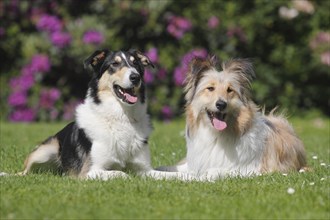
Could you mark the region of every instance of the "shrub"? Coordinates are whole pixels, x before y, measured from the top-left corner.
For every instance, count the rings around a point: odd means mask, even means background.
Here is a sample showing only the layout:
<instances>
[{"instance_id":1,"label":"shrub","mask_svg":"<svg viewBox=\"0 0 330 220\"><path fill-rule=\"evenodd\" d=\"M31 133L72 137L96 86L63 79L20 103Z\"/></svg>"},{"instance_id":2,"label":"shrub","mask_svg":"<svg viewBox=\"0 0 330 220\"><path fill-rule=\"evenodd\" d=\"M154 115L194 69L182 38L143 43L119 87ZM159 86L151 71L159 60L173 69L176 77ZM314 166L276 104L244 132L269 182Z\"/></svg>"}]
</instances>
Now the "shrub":
<instances>
[{"instance_id":1,"label":"shrub","mask_svg":"<svg viewBox=\"0 0 330 220\"><path fill-rule=\"evenodd\" d=\"M108 48L112 50L128 49L134 47L146 53L155 64L156 69L146 69L145 80L148 85L150 112L156 118L168 120L182 113L182 85L187 69L189 60L194 56L205 57L210 54L216 54L222 62L233 57L249 57L253 60L258 78L253 85L257 104L266 104L268 109L278 106L288 108L290 112L302 112L312 109L317 109L329 115L328 107L329 99L330 34L329 27L330 16L328 12L330 1L276 1L266 2L261 0L241 1L129 1L78 1L74 0L58 1L14 1L4 0L2 4L0 32L0 50L2 55L1 76L1 118L13 121L58 120L71 120L74 113L74 106L84 98L90 76L87 70L83 69L82 61L95 50L101 48Z\"/></svg>"}]
</instances>

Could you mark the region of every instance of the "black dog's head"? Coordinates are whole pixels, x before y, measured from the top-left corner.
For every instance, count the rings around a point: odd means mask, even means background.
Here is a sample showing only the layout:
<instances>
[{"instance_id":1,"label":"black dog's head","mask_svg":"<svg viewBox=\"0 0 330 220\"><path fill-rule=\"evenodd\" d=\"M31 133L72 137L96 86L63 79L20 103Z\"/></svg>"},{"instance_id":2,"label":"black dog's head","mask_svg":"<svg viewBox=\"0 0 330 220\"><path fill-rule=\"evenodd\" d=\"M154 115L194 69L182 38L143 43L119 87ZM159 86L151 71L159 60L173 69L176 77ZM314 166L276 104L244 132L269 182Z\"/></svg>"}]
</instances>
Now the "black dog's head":
<instances>
[{"instance_id":1,"label":"black dog's head","mask_svg":"<svg viewBox=\"0 0 330 220\"><path fill-rule=\"evenodd\" d=\"M153 65L147 56L136 50L132 49L128 51L110 51L106 49L96 51L84 61L85 67L91 65L94 71L94 75L89 85L89 94L98 105L102 100L100 93L109 91L122 103L129 105L133 105L138 102L139 98L141 103L144 103L145 99L145 91L143 78L144 72L144 68L149 65L153 67Z\"/></svg>"}]
</instances>

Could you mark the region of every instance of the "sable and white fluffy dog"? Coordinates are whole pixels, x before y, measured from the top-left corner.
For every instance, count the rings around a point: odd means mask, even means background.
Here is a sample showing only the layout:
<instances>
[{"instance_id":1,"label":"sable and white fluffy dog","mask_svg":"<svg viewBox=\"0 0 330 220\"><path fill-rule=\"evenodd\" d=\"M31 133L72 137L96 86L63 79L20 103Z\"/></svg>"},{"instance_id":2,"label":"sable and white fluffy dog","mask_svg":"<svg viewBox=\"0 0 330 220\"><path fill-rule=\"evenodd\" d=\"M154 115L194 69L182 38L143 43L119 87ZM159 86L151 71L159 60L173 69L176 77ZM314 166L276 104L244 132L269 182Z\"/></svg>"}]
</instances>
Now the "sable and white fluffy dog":
<instances>
[{"instance_id":1,"label":"sable and white fluffy dog","mask_svg":"<svg viewBox=\"0 0 330 220\"><path fill-rule=\"evenodd\" d=\"M145 87L143 79L144 67L152 65L148 57L135 50L113 52L108 50L98 50L85 61L86 66L92 65L94 74L89 84L89 88L83 104L79 105L76 110L76 120L68 125L56 134L43 142L28 156L25 162L25 168L22 174L26 174L34 168L53 168L70 175L84 179L100 179L105 180L117 177L128 177L124 171L129 170L139 175L160 179L170 179L174 178L186 180L185 175L153 170L151 166L148 140L151 130L151 125L147 111L145 92Z\"/></svg>"},{"instance_id":2,"label":"sable and white fluffy dog","mask_svg":"<svg viewBox=\"0 0 330 220\"><path fill-rule=\"evenodd\" d=\"M218 70L218 65L215 57L207 59L196 58L191 62L189 71L185 82L186 118L186 139L187 153L186 157L179 165L168 167L161 167L157 170L184 172L197 175L200 180L213 180L227 176L248 176L276 171L283 172L298 170L306 166L305 152L303 144L285 118L273 114L265 115L260 111L251 98L250 89L251 82L255 76L252 65L247 59L234 59L222 65L222 70Z\"/></svg>"}]
</instances>

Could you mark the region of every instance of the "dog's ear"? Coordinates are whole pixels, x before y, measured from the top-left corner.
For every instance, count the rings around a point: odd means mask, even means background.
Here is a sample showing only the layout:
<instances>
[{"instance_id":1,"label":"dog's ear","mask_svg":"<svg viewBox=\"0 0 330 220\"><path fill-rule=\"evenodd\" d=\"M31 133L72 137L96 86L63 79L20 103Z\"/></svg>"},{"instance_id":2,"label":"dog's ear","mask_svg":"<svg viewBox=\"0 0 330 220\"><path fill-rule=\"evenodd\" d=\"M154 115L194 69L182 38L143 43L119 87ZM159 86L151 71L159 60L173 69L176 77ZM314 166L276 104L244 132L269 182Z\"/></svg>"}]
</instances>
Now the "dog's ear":
<instances>
[{"instance_id":1,"label":"dog's ear","mask_svg":"<svg viewBox=\"0 0 330 220\"><path fill-rule=\"evenodd\" d=\"M220 64L219 59L216 55L213 55L209 57L209 60L212 66L217 68L218 66L219 68L219 62Z\"/></svg>"},{"instance_id":2,"label":"dog's ear","mask_svg":"<svg viewBox=\"0 0 330 220\"><path fill-rule=\"evenodd\" d=\"M140 60L141 64L144 66L150 66L154 68L154 65L146 55L139 51L135 49L130 49L129 52L130 53L139 60Z\"/></svg>"},{"instance_id":3,"label":"dog's ear","mask_svg":"<svg viewBox=\"0 0 330 220\"><path fill-rule=\"evenodd\" d=\"M210 69L214 66L211 59L205 59L197 57L194 57L190 63L190 73L196 77L198 77L198 75L200 75L204 72Z\"/></svg>"},{"instance_id":4,"label":"dog's ear","mask_svg":"<svg viewBox=\"0 0 330 220\"><path fill-rule=\"evenodd\" d=\"M255 78L255 74L253 68L252 62L248 59L233 59L223 64L222 67L223 71L227 73L228 74L234 74L237 76L233 78L235 79L239 88L240 89L237 89L241 98L244 102L247 102L251 97L251 83Z\"/></svg>"},{"instance_id":5,"label":"dog's ear","mask_svg":"<svg viewBox=\"0 0 330 220\"><path fill-rule=\"evenodd\" d=\"M237 59L233 59L223 64L222 69L228 72L229 73L233 73L238 74L243 76L243 79L246 79L247 83L252 83L250 82L256 78L256 77L251 60L246 58L245 59L239 58L235 58Z\"/></svg>"},{"instance_id":6,"label":"dog's ear","mask_svg":"<svg viewBox=\"0 0 330 220\"><path fill-rule=\"evenodd\" d=\"M186 97L187 105L191 101L196 91L196 86L197 88L198 83L203 76L204 75L203 73L212 68L213 68L213 65L211 60L209 59L205 59L197 57L193 58L189 65L190 69L187 74L184 84L184 90L186 94L185 99Z\"/></svg>"},{"instance_id":7,"label":"dog's ear","mask_svg":"<svg viewBox=\"0 0 330 220\"><path fill-rule=\"evenodd\" d=\"M84 67L86 68L90 65L92 66L95 72L99 72L107 56L110 52L109 50L105 49L101 50L98 50L96 51L91 55L84 61Z\"/></svg>"}]
</instances>

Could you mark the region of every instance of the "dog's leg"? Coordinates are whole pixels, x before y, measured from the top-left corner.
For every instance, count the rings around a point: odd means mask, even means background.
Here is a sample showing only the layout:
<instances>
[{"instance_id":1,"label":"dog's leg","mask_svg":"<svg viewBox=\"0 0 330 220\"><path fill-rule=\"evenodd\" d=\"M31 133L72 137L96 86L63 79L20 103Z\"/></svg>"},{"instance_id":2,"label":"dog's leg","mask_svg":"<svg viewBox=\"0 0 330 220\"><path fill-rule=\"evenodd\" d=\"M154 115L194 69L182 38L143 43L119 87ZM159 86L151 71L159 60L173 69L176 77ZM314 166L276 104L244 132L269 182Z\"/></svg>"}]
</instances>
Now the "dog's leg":
<instances>
[{"instance_id":1,"label":"dog's leg","mask_svg":"<svg viewBox=\"0 0 330 220\"><path fill-rule=\"evenodd\" d=\"M31 153L29 155L25 161L24 165L25 165L24 171L19 174L22 175L26 175L34 166L35 165L40 165L44 167L46 167L46 165L50 165L50 166L46 168L54 168L54 164L56 167L56 164L58 160L59 144L57 139L55 138L50 138L40 145Z\"/></svg>"},{"instance_id":2,"label":"dog's leg","mask_svg":"<svg viewBox=\"0 0 330 220\"><path fill-rule=\"evenodd\" d=\"M147 177L158 180L172 180L189 181L199 181L199 179L195 176L192 175L188 173L174 172L169 172L154 170L150 170L148 171L140 172L137 174L143 177Z\"/></svg>"},{"instance_id":3,"label":"dog's leg","mask_svg":"<svg viewBox=\"0 0 330 220\"><path fill-rule=\"evenodd\" d=\"M178 172L186 172L187 174L188 170L188 166L186 160L187 159L184 159L181 161L176 165L172 166L162 166L155 169L159 171Z\"/></svg>"},{"instance_id":4,"label":"dog's leg","mask_svg":"<svg viewBox=\"0 0 330 220\"><path fill-rule=\"evenodd\" d=\"M125 173L121 171L113 170L107 171L109 170L94 169L96 170L91 170L87 173L86 178L87 179L93 179L108 180L116 178L129 178L128 174Z\"/></svg>"},{"instance_id":5,"label":"dog's leg","mask_svg":"<svg viewBox=\"0 0 330 220\"><path fill-rule=\"evenodd\" d=\"M159 180L172 180L191 181L196 180L198 179L188 173L174 172L165 172L152 169L150 158L150 153L148 145L146 144L145 146L141 148L141 151L137 153L129 165L129 166L132 170L136 172L137 175L143 177L147 177Z\"/></svg>"}]
</instances>

